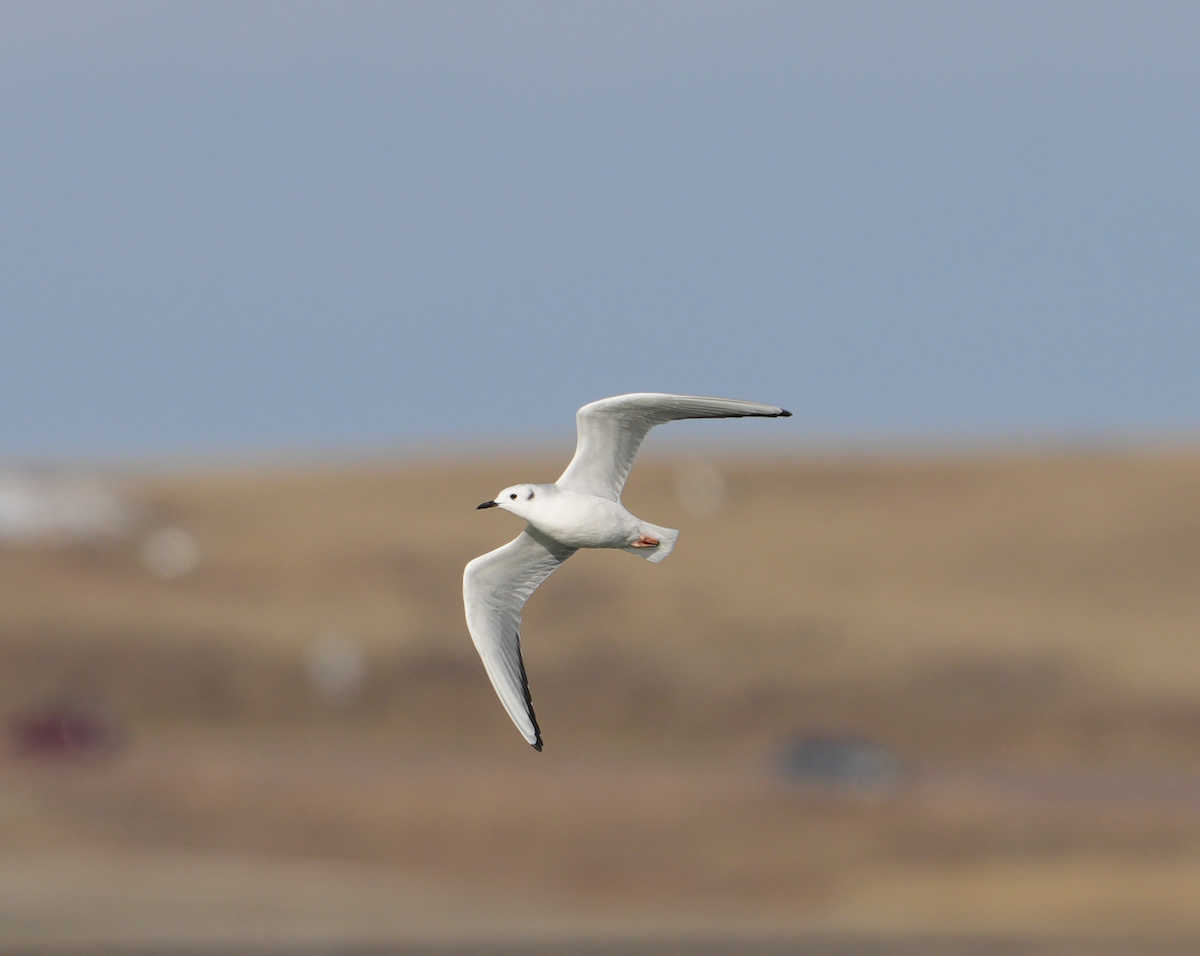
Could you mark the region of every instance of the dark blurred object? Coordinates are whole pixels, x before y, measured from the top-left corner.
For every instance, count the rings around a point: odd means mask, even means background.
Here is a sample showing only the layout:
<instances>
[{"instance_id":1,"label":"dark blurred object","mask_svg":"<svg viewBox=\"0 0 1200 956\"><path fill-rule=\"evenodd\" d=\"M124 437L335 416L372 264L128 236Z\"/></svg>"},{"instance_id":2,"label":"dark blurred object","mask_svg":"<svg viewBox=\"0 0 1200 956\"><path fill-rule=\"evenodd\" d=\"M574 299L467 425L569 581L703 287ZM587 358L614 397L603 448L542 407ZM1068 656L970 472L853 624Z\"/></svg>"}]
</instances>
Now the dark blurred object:
<instances>
[{"instance_id":1,"label":"dark blurred object","mask_svg":"<svg viewBox=\"0 0 1200 956\"><path fill-rule=\"evenodd\" d=\"M67 757L95 755L113 752L120 746L120 735L116 720L108 711L94 706L55 707L31 713L14 720L13 729L18 752L32 756L58 756Z\"/></svg>"},{"instance_id":2,"label":"dark blurred object","mask_svg":"<svg viewBox=\"0 0 1200 956\"><path fill-rule=\"evenodd\" d=\"M881 797L893 793L898 787L901 775L899 761L882 747L859 738L827 735L810 735L796 739L786 750L783 761L783 773L789 780L816 789L862 797Z\"/></svg>"}]
</instances>

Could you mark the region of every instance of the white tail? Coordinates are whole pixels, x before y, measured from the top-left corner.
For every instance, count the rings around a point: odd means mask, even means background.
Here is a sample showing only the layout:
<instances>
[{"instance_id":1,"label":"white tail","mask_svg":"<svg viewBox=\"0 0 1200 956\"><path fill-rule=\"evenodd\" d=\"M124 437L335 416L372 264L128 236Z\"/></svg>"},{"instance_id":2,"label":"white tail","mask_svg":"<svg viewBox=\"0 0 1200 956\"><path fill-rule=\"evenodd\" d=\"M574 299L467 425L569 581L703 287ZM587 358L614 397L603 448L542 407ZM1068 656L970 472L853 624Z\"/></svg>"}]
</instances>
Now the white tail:
<instances>
[{"instance_id":1,"label":"white tail","mask_svg":"<svg viewBox=\"0 0 1200 956\"><path fill-rule=\"evenodd\" d=\"M645 559L653 563L658 563L672 552L680 531L657 526L642 520L640 528L640 534L657 539L660 543L658 547L652 548L644 548L626 547L621 549Z\"/></svg>"}]
</instances>

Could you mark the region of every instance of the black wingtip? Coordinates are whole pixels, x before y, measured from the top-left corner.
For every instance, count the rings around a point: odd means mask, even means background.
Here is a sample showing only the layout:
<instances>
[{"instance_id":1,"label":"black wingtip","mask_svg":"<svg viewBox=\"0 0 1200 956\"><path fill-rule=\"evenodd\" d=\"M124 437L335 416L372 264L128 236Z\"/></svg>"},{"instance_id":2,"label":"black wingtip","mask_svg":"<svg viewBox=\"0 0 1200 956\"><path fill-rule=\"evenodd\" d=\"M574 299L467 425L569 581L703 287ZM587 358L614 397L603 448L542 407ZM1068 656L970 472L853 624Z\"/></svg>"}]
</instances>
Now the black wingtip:
<instances>
[{"instance_id":1,"label":"black wingtip","mask_svg":"<svg viewBox=\"0 0 1200 956\"><path fill-rule=\"evenodd\" d=\"M528 715L533 726L536 740L531 745L536 751L541 752L543 747L542 737L534 710L523 658L520 654L520 635L518 632L517 636L518 650L518 661L520 669L520 677Z\"/></svg>"},{"instance_id":2,"label":"black wingtip","mask_svg":"<svg viewBox=\"0 0 1200 956\"><path fill-rule=\"evenodd\" d=\"M785 409L782 409L777 417L793 417L793 413Z\"/></svg>"}]
</instances>

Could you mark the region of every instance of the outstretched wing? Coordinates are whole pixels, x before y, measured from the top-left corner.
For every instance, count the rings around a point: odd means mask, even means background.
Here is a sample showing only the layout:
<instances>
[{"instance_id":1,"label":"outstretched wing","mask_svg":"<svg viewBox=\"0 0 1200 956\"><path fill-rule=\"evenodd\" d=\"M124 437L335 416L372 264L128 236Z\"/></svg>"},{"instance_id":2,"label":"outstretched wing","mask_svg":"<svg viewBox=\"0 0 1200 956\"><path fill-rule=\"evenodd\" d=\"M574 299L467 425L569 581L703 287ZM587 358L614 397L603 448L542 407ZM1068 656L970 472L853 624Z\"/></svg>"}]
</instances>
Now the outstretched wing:
<instances>
[{"instance_id":1,"label":"outstretched wing","mask_svg":"<svg viewBox=\"0 0 1200 956\"><path fill-rule=\"evenodd\" d=\"M517 539L466 564L463 583L464 603L468 629L494 688L507 712L527 741L538 750L542 750L542 740L533 709L520 648L521 609L535 589L576 550L547 537L529 526Z\"/></svg>"},{"instance_id":2,"label":"outstretched wing","mask_svg":"<svg viewBox=\"0 0 1200 956\"><path fill-rule=\"evenodd\" d=\"M560 487L618 501L641 442L652 427L674 420L701 418L789 417L791 413L779 407L740 400L655 393L634 393L600 400L584 406L577 412L577 449L574 457L557 483Z\"/></svg>"}]
</instances>

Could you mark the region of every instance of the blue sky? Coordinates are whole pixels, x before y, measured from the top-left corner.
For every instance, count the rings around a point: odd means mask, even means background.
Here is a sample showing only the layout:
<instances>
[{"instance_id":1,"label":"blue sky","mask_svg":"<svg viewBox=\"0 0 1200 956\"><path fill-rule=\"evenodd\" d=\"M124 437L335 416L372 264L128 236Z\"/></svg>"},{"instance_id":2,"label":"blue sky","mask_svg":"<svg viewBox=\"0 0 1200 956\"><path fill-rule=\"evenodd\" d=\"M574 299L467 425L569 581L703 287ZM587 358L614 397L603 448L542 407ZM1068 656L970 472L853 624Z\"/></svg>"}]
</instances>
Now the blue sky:
<instances>
[{"instance_id":1,"label":"blue sky","mask_svg":"<svg viewBox=\"0 0 1200 956\"><path fill-rule=\"evenodd\" d=\"M634 389L741 396L790 406L795 441L1121 439L1200 431L1200 5L1189 3L438 3L39 3L0 5L0 394L2 458L364 450L522 440L570 433L572 410L591 399Z\"/></svg>"}]
</instances>

